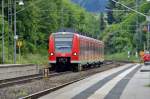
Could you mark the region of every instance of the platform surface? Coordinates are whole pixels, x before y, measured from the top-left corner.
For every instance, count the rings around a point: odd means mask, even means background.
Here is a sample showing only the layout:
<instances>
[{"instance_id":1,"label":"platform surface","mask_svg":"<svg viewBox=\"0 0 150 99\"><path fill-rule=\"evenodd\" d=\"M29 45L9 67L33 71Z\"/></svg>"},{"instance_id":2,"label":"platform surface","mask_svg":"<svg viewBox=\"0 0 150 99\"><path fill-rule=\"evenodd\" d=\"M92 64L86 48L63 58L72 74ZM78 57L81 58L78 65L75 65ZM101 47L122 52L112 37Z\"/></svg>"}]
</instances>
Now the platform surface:
<instances>
[{"instance_id":1,"label":"platform surface","mask_svg":"<svg viewBox=\"0 0 150 99\"><path fill-rule=\"evenodd\" d=\"M139 71L141 70L143 66L139 64L126 64L126 65L116 68L99 73L96 74L85 79L67 86L63 88L53 92L40 98L41 99L150 99L150 87L146 86L149 84L150 84L150 72L143 72Z\"/></svg>"}]
</instances>

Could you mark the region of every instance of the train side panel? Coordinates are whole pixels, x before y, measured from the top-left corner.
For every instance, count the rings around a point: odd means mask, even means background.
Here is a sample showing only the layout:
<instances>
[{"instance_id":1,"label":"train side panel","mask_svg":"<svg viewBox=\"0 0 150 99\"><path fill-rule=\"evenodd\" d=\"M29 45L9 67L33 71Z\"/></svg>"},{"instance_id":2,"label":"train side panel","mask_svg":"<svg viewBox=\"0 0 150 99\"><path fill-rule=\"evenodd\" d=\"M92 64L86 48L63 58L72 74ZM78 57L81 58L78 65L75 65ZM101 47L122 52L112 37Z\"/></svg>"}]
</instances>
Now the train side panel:
<instances>
[{"instance_id":1,"label":"train side panel","mask_svg":"<svg viewBox=\"0 0 150 99\"><path fill-rule=\"evenodd\" d=\"M49 63L56 63L55 51L54 38L52 34L49 39L49 52L48 50L49 56Z\"/></svg>"},{"instance_id":2,"label":"train side panel","mask_svg":"<svg viewBox=\"0 0 150 99\"><path fill-rule=\"evenodd\" d=\"M79 46L79 36L76 34L74 34L73 40L72 44L73 42L72 49L71 62L72 63L80 63L79 56L80 52L79 54L80 51L78 50L80 49Z\"/></svg>"},{"instance_id":3,"label":"train side panel","mask_svg":"<svg viewBox=\"0 0 150 99\"><path fill-rule=\"evenodd\" d=\"M103 62L104 60L104 44L101 42L99 42L95 40L88 38L86 38L82 36L80 36L80 43L79 41L80 49L80 54L79 58L81 62L81 64L84 64L82 65L86 64L90 64L99 62Z\"/></svg>"}]
</instances>

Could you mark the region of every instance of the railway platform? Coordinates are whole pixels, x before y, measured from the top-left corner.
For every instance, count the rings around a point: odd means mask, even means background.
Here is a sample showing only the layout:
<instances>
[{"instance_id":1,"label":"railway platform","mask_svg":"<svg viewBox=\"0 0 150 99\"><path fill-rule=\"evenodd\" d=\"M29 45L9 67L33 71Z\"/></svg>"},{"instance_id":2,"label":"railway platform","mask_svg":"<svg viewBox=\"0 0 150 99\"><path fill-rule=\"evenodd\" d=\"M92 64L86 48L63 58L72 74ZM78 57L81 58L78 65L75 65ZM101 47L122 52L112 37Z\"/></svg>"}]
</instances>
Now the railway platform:
<instances>
[{"instance_id":1,"label":"railway platform","mask_svg":"<svg viewBox=\"0 0 150 99\"><path fill-rule=\"evenodd\" d=\"M0 67L4 67L17 66L22 64L0 64Z\"/></svg>"},{"instance_id":2,"label":"railway platform","mask_svg":"<svg viewBox=\"0 0 150 99\"><path fill-rule=\"evenodd\" d=\"M0 80L12 79L13 78L21 77L30 75L39 74L39 67L37 65L33 64L0 64Z\"/></svg>"},{"instance_id":3,"label":"railway platform","mask_svg":"<svg viewBox=\"0 0 150 99\"><path fill-rule=\"evenodd\" d=\"M149 69L150 66L146 66L139 64L126 64L126 65L115 68L99 73L77 82L69 85L65 87L48 94L40 98L41 99L149 99L150 95L150 87L147 86L150 84L150 72L148 71L140 71L146 68L147 69Z\"/></svg>"}]
</instances>

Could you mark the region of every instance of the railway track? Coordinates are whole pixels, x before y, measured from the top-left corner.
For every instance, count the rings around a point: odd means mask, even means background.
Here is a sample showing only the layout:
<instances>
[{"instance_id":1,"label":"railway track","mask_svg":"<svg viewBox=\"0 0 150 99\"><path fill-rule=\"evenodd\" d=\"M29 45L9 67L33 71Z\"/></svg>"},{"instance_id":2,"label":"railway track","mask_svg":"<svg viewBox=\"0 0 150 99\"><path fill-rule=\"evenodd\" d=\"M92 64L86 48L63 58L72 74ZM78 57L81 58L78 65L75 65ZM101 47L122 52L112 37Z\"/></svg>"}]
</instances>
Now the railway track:
<instances>
[{"instance_id":1,"label":"railway track","mask_svg":"<svg viewBox=\"0 0 150 99\"><path fill-rule=\"evenodd\" d=\"M47 89L42 91L36 92L38 93L31 94L27 96L19 98L20 99L35 99L40 98L40 97L45 95L49 93L57 90L71 84L84 79L88 77L89 76L85 77L75 80L71 81L67 83L65 83L56 87Z\"/></svg>"},{"instance_id":2,"label":"railway track","mask_svg":"<svg viewBox=\"0 0 150 99\"><path fill-rule=\"evenodd\" d=\"M19 77L8 79L0 80L0 88L2 88L14 85L25 83L30 82L34 80L39 80L43 78L44 77L43 74L36 74L27 76ZM71 71L57 73L53 71L51 71L51 72L48 76L48 77L57 76L64 74L71 73ZM107 60L109 61L107 61L103 64L101 66L113 64L115 62L113 61ZM90 69L86 69L84 71L88 70Z\"/></svg>"},{"instance_id":3,"label":"railway track","mask_svg":"<svg viewBox=\"0 0 150 99\"><path fill-rule=\"evenodd\" d=\"M0 88L11 86L16 84L20 84L23 83L28 82L35 79L41 78L41 75L39 74L35 74L37 75L31 75L22 77L18 77L9 79L0 80Z\"/></svg>"},{"instance_id":4,"label":"railway track","mask_svg":"<svg viewBox=\"0 0 150 99\"><path fill-rule=\"evenodd\" d=\"M72 80L68 82L67 82L55 87L46 89L38 92L36 93L31 94L27 96L19 98L20 99L36 99L41 97L47 94L57 90L64 87L68 85L76 82L84 79L92 75L93 74L89 74L89 75L84 76L80 78L80 76L78 79ZM121 64L117 63L119 64L115 64L116 66L112 66L111 68L111 66L107 68L108 67L103 66L105 65L109 65L114 63L112 61L108 61L110 62L107 62L101 66L101 71L97 71L97 72L101 72L115 67L119 65ZM90 69L93 70L95 69ZM91 70L86 70L89 71Z\"/></svg>"},{"instance_id":5,"label":"railway track","mask_svg":"<svg viewBox=\"0 0 150 99\"><path fill-rule=\"evenodd\" d=\"M4 98L7 99L19 99L17 98L24 99L28 99L29 96L31 99L36 99L33 97L40 97L46 94L56 90L65 86L83 79L92 75L96 73L97 73L113 68L120 66L125 63L116 62L112 61L105 61L104 64L97 68L93 68L89 69L79 72L70 72L72 71L56 73L57 72L50 72L49 76L48 74L48 79L43 79L43 75L39 74L40 75L33 75L25 77L13 78L15 79L0 80L0 94L4 96L0 96L0 98L6 97ZM17 92L24 92L27 94L20 94ZM16 94L12 96L12 94ZM50 89L47 89L48 88ZM39 91L41 92L38 92ZM20 98L21 97L23 98Z\"/></svg>"},{"instance_id":6,"label":"railway track","mask_svg":"<svg viewBox=\"0 0 150 99\"><path fill-rule=\"evenodd\" d=\"M2 88L11 86L25 83L30 82L34 80L39 80L45 77L41 74L35 74L37 75L32 75L21 77L14 78L2 80L0 80L0 88ZM70 73L69 71L67 72L54 73L50 73L48 76L48 77L57 76L65 74Z\"/></svg>"},{"instance_id":7,"label":"railway track","mask_svg":"<svg viewBox=\"0 0 150 99\"><path fill-rule=\"evenodd\" d=\"M34 80L39 80L43 78L44 77L43 74L34 74L36 75L31 75L27 76L19 77L8 79L0 80L0 88L2 88L14 85L21 84L33 81ZM51 71L51 72L48 76L48 77L57 76L64 74L71 73L71 71L57 73L53 71ZM108 60L110 61L107 61L103 64L101 66L113 64L115 62ZM83 71L88 70L90 69L86 69Z\"/></svg>"}]
</instances>

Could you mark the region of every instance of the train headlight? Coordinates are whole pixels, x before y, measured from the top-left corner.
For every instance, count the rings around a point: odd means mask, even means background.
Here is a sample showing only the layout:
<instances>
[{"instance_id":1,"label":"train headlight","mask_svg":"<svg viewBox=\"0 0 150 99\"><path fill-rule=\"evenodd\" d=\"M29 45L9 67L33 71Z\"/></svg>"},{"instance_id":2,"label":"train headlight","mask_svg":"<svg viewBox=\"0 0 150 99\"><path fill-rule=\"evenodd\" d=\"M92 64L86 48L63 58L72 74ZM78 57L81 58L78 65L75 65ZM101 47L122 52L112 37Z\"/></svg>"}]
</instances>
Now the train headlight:
<instances>
[{"instance_id":1,"label":"train headlight","mask_svg":"<svg viewBox=\"0 0 150 99\"><path fill-rule=\"evenodd\" d=\"M50 55L53 56L55 54L51 52Z\"/></svg>"},{"instance_id":2,"label":"train headlight","mask_svg":"<svg viewBox=\"0 0 150 99\"><path fill-rule=\"evenodd\" d=\"M76 52L72 54L75 56L78 54Z\"/></svg>"}]
</instances>

